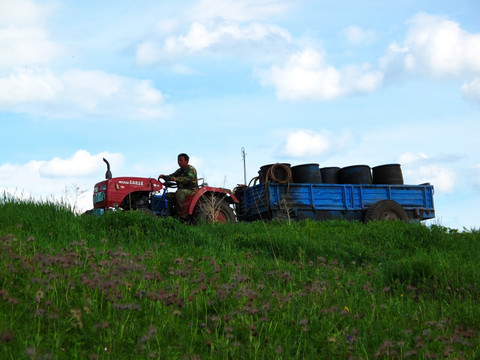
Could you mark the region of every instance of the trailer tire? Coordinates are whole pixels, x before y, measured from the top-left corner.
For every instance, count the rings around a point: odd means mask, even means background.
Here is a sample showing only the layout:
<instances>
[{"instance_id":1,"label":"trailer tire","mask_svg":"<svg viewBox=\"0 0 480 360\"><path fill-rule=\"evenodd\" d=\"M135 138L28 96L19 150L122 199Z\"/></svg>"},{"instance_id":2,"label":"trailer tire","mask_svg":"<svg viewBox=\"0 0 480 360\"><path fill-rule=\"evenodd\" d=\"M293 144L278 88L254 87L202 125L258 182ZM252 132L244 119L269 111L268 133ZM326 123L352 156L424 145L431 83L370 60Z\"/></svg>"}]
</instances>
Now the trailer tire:
<instances>
[{"instance_id":1,"label":"trailer tire","mask_svg":"<svg viewBox=\"0 0 480 360\"><path fill-rule=\"evenodd\" d=\"M368 208L365 214L364 220L367 222L377 220L398 220L406 222L409 220L408 215L404 208L396 202L392 200L383 200L379 201Z\"/></svg>"},{"instance_id":2,"label":"trailer tire","mask_svg":"<svg viewBox=\"0 0 480 360\"><path fill-rule=\"evenodd\" d=\"M220 199L212 200L208 199L206 200L200 200L195 207L192 217L193 223L198 224L203 222L206 223L214 223L218 222L223 223L233 223L235 220L235 215L232 208L229 205L224 199Z\"/></svg>"}]
</instances>

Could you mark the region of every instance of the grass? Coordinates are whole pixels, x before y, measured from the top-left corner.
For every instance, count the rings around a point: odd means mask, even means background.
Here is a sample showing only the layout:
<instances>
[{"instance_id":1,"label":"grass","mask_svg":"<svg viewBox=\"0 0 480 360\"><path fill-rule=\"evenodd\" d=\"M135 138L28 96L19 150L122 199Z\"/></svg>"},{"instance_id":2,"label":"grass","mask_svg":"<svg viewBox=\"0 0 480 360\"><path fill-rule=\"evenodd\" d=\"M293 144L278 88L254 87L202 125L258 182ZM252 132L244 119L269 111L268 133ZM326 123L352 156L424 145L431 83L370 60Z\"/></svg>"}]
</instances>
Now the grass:
<instances>
[{"instance_id":1,"label":"grass","mask_svg":"<svg viewBox=\"0 0 480 360\"><path fill-rule=\"evenodd\" d=\"M480 252L480 232L475 230L459 232L436 225L373 222L368 224L338 221L328 222L263 222L190 226L169 218L153 218L138 212L108 213L101 217L76 216L65 206L47 202L21 201L4 197L0 205L0 359L290 359L334 359L475 358L479 356L480 309L477 265Z\"/></svg>"}]
</instances>

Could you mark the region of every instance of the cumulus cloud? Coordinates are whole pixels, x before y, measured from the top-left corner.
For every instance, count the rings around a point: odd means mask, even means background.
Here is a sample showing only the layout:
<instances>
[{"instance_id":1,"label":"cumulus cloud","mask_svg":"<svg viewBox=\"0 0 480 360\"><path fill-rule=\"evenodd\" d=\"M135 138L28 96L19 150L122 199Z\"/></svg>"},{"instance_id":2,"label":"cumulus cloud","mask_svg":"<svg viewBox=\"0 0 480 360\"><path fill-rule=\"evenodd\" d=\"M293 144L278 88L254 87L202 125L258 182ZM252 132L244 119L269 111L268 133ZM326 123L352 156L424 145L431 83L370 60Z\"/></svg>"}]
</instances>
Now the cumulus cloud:
<instances>
[{"instance_id":1,"label":"cumulus cloud","mask_svg":"<svg viewBox=\"0 0 480 360\"><path fill-rule=\"evenodd\" d=\"M23 65L25 66L35 64L44 64L48 63L57 57L63 52L63 48L59 45L49 40L45 30L31 27L19 29L11 28L0 28L0 47L2 50L2 56L0 56L0 67Z\"/></svg>"},{"instance_id":2,"label":"cumulus cloud","mask_svg":"<svg viewBox=\"0 0 480 360\"><path fill-rule=\"evenodd\" d=\"M57 74L48 69L40 68L31 69L17 68L6 77L0 78L0 110L48 115L52 116L73 117L90 114L101 115L112 115L124 118L157 118L164 115L163 96L159 90L155 89L150 81L134 79L99 71L70 70L61 74Z\"/></svg>"},{"instance_id":3,"label":"cumulus cloud","mask_svg":"<svg viewBox=\"0 0 480 360\"><path fill-rule=\"evenodd\" d=\"M318 158L318 156L322 156L335 151L340 151L348 144L350 144L351 135L347 133L338 134L325 130L315 131L307 129L288 129L277 132L276 138L282 138L283 140L280 146L280 154L288 158Z\"/></svg>"},{"instance_id":4,"label":"cumulus cloud","mask_svg":"<svg viewBox=\"0 0 480 360\"><path fill-rule=\"evenodd\" d=\"M47 31L43 28L45 19L51 10L48 6L41 6L30 0L18 0L14 1L4 0L0 0L0 49L2 49L0 59L0 69L3 67L23 65L42 64L48 63L59 55L64 51L62 46L50 40Z\"/></svg>"},{"instance_id":5,"label":"cumulus cloud","mask_svg":"<svg viewBox=\"0 0 480 360\"><path fill-rule=\"evenodd\" d=\"M343 30L344 35L349 42L354 45L362 45L369 44L375 41L376 35L374 31L363 29L357 26L350 26Z\"/></svg>"},{"instance_id":6,"label":"cumulus cloud","mask_svg":"<svg viewBox=\"0 0 480 360\"><path fill-rule=\"evenodd\" d=\"M6 187L19 183L14 178L20 177L19 174L23 174L21 179L44 178L70 178L94 175L106 167L103 158L107 158L112 163L116 164L116 166L121 166L124 160L123 155L117 153L103 152L93 155L84 150L79 150L69 158L64 158L56 157L48 161L33 160L26 164L22 165L11 164L7 163L0 166L0 176L1 182L0 186ZM11 184L7 184L10 180Z\"/></svg>"},{"instance_id":7,"label":"cumulus cloud","mask_svg":"<svg viewBox=\"0 0 480 360\"><path fill-rule=\"evenodd\" d=\"M320 155L327 151L330 148L331 144L326 133L320 133L309 130L298 130L288 134L288 135L283 146L283 152L288 155L294 157L299 157L313 155Z\"/></svg>"},{"instance_id":8,"label":"cumulus cloud","mask_svg":"<svg viewBox=\"0 0 480 360\"><path fill-rule=\"evenodd\" d=\"M455 189L456 182L457 178L456 173L452 169L445 166L441 166L433 159L423 153L406 153L399 156L399 161L402 165L404 177L410 183L429 183L433 184L436 190L441 193L452 193Z\"/></svg>"},{"instance_id":9,"label":"cumulus cloud","mask_svg":"<svg viewBox=\"0 0 480 360\"><path fill-rule=\"evenodd\" d=\"M306 48L291 55L283 65L272 65L269 69L258 72L263 86L274 86L278 98L284 100L306 100L323 101L351 95L363 94L375 91L385 83L386 78L402 77L407 74L413 76L422 76L429 75L434 77L449 76L464 78L473 77L477 79L463 84L462 91L465 98L474 101L480 101L480 94L478 76L480 72L480 34L473 34L461 29L458 23L436 15L419 14L410 19L407 37L400 43L392 43L379 61L379 69L374 69L369 64L338 67L327 63L325 51L312 48ZM374 40L375 33L352 26L344 30L345 37L353 44L363 44Z\"/></svg>"},{"instance_id":10,"label":"cumulus cloud","mask_svg":"<svg viewBox=\"0 0 480 360\"><path fill-rule=\"evenodd\" d=\"M39 163L40 165L38 169L40 177L70 177L87 176L96 173L100 168L105 166L105 165L102 159L105 157L116 163L123 163L123 157L119 154L113 154L105 152L93 155L84 150L78 150L72 157L64 159L56 157L49 161Z\"/></svg>"},{"instance_id":11,"label":"cumulus cloud","mask_svg":"<svg viewBox=\"0 0 480 360\"><path fill-rule=\"evenodd\" d=\"M99 71L75 69L58 72L51 69L50 64L65 51L63 46L51 40L45 26L49 15L54 8L46 5L40 5L30 0L0 0L0 111L7 111L54 117L68 118L89 115L112 116L131 119L147 119L163 117L167 112L167 108L163 103L163 95L149 80L140 80Z\"/></svg>"},{"instance_id":12,"label":"cumulus cloud","mask_svg":"<svg viewBox=\"0 0 480 360\"><path fill-rule=\"evenodd\" d=\"M91 154L84 150L79 150L70 157L64 158L56 157L48 161L40 160L32 160L25 164L13 164L5 163L0 165L0 194L4 193L21 198L33 198L37 200L60 199L68 202L77 200L76 208L86 210L92 207L91 192L94 183L103 179L105 171L105 164L102 159L107 158L115 169L121 167L124 161L123 155L118 153L103 152L96 154ZM80 193L73 196L83 193L80 199L66 199L74 188Z\"/></svg>"},{"instance_id":13,"label":"cumulus cloud","mask_svg":"<svg viewBox=\"0 0 480 360\"><path fill-rule=\"evenodd\" d=\"M228 20L243 21L247 21L265 18L284 13L291 8L291 2L280 0L222 0L221 2L214 0L200 0L199 3L187 12L186 16L191 19L200 20L206 20L218 18L222 18Z\"/></svg>"},{"instance_id":14,"label":"cumulus cloud","mask_svg":"<svg viewBox=\"0 0 480 360\"><path fill-rule=\"evenodd\" d=\"M480 78L477 78L472 81L463 85L462 84L461 90L465 99L475 102L480 104Z\"/></svg>"},{"instance_id":15,"label":"cumulus cloud","mask_svg":"<svg viewBox=\"0 0 480 360\"><path fill-rule=\"evenodd\" d=\"M409 21L410 25L406 39L401 43L392 43L387 50L386 54L380 61L382 68L391 73L400 71L413 74L429 74L433 76L462 76L480 73L480 33L473 34L461 29L459 24L440 16L421 13L416 15Z\"/></svg>"},{"instance_id":16,"label":"cumulus cloud","mask_svg":"<svg viewBox=\"0 0 480 360\"><path fill-rule=\"evenodd\" d=\"M480 191L480 164L478 164L471 167L473 183L474 187L478 190L476 191Z\"/></svg>"},{"instance_id":17,"label":"cumulus cloud","mask_svg":"<svg viewBox=\"0 0 480 360\"><path fill-rule=\"evenodd\" d=\"M283 66L273 66L269 69L259 73L261 78L262 84L266 86L274 86L278 97L284 100L296 100L303 99L323 101L353 94L359 94L371 92L381 86L383 78L382 73L371 69L369 65L357 66L349 66L338 69L331 65L327 64L324 51L323 53L312 48L308 48L291 56Z\"/></svg>"},{"instance_id":18,"label":"cumulus cloud","mask_svg":"<svg viewBox=\"0 0 480 360\"><path fill-rule=\"evenodd\" d=\"M235 49L235 53L240 54L242 48L248 48L262 45L271 44L277 42L287 43L291 42L291 36L287 31L275 25L252 23L245 25L229 22L213 22L206 25L195 21L190 27L186 35L172 36L160 41L154 40L147 40L143 42L137 47L136 56L137 63L143 65L150 65L158 63L171 62L195 55L202 55L212 51L229 52L231 49Z\"/></svg>"},{"instance_id":19,"label":"cumulus cloud","mask_svg":"<svg viewBox=\"0 0 480 360\"><path fill-rule=\"evenodd\" d=\"M0 27L22 26L29 25L39 25L44 23L46 17L52 9L49 6L37 4L34 0L0 0Z\"/></svg>"}]
</instances>

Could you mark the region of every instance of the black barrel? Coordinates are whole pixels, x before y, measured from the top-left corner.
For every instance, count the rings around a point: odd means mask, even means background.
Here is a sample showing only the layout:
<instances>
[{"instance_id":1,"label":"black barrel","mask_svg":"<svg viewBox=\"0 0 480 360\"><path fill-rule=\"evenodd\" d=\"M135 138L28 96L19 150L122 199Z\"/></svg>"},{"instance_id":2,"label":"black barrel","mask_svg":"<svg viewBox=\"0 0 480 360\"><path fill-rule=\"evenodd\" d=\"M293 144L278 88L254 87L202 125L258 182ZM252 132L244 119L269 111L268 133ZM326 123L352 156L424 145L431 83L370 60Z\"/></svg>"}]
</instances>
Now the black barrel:
<instances>
[{"instance_id":1,"label":"black barrel","mask_svg":"<svg viewBox=\"0 0 480 360\"><path fill-rule=\"evenodd\" d=\"M340 167L324 167L320 169L322 180L323 183L328 184L339 184L340 180L339 175Z\"/></svg>"},{"instance_id":2,"label":"black barrel","mask_svg":"<svg viewBox=\"0 0 480 360\"><path fill-rule=\"evenodd\" d=\"M340 175L340 182L343 184L372 184L372 177L371 170L370 166L366 165L355 165L342 168L339 173Z\"/></svg>"},{"instance_id":3,"label":"black barrel","mask_svg":"<svg viewBox=\"0 0 480 360\"><path fill-rule=\"evenodd\" d=\"M384 165L377 166L372 168L373 178L373 184L398 184L403 185L404 183L403 176L400 164L388 164Z\"/></svg>"},{"instance_id":4,"label":"black barrel","mask_svg":"<svg viewBox=\"0 0 480 360\"><path fill-rule=\"evenodd\" d=\"M322 183L322 178L319 166L319 164L313 163L311 164L305 164L293 166L291 169L292 173L292 178L294 183L310 183L317 184Z\"/></svg>"},{"instance_id":5,"label":"black barrel","mask_svg":"<svg viewBox=\"0 0 480 360\"><path fill-rule=\"evenodd\" d=\"M259 173L260 183L264 183L267 179L269 181L267 182L287 183L292 181L291 165L286 163L278 163L274 164L270 164L266 165L260 167Z\"/></svg>"}]
</instances>

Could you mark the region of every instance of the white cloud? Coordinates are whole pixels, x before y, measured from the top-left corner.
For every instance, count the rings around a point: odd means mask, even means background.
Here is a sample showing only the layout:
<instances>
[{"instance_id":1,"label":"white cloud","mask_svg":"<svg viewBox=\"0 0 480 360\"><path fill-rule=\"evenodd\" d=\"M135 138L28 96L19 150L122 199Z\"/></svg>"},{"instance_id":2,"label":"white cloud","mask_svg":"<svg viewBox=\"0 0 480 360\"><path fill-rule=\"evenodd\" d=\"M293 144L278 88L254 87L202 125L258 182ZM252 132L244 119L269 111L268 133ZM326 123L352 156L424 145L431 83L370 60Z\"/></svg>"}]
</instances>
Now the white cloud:
<instances>
[{"instance_id":1,"label":"white cloud","mask_svg":"<svg viewBox=\"0 0 480 360\"><path fill-rule=\"evenodd\" d=\"M472 179L474 187L478 190L480 190L480 164L478 164L471 167L472 177Z\"/></svg>"},{"instance_id":2,"label":"white cloud","mask_svg":"<svg viewBox=\"0 0 480 360\"><path fill-rule=\"evenodd\" d=\"M49 116L77 117L92 114L117 116L123 118L157 118L165 115L165 110L162 93L153 87L150 81L134 79L98 71L71 70L59 75L49 70L40 68L33 69L17 68L7 77L0 78L0 110L48 115Z\"/></svg>"},{"instance_id":3,"label":"white cloud","mask_svg":"<svg viewBox=\"0 0 480 360\"><path fill-rule=\"evenodd\" d=\"M475 79L469 83L465 83L461 88L464 97L468 100L475 102L480 103L480 78Z\"/></svg>"},{"instance_id":4,"label":"white cloud","mask_svg":"<svg viewBox=\"0 0 480 360\"><path fill-rule=\"evenodd\" d=\"M472 34L460 28L459 24L443 17L421 13L412 18L409 22L410 26L407 36L402 44L394 43L390 45L385 55L380 61L382 68L392 73L400 71L415 74L429 74L433 76L462 76L480 73L480 33Z\"/></svg>"},{"instance_id":5,"label":"white cloud","mask_svg":"<svg viewBox=\"0 0 480 360\"><path fill-rule=\"evenodd\" d=\"M124 161L123 155L118 153L102 152L94 155L84 150L78 150L71 158L60 158L56 157L49 161L33 160L25 164L13 164L5 163L0 166L0 193L25 199L61 201L69 203L73 208L74 204L77 210L83 211L92 208L92 197L93 185L97 182L102 180L106 167L102 159L107 157L113 168L120 168Z\"/></svg>"},{"instance_id":6,"label":"white cloud","mask_svg":"<svg viewBox=\"0 0 480 360\"><path fill-rule=\"evenodd\" d=\"M422 153L404 153L399 156L399 162L403 164L415 163L416 162L422 160L428 159L428 157L426 154Z\"/></svg>"},{"instance_id":7,"label":"white cloud","mask_svg":"<svg viewBox=\"0 0 480 360\"><path fill-rule=\"evenodd\" d=\"M429 183L433 184L436 190L441 193L451 193L454 191L456 180L456 175L454 171L450 169L436 165L428 165L426 166L421 166L413 170L407 170L407 174L408 178L412 179L414 183Z\"/></svg>"},{"instance_id":8,"label":"white cloud","mask_svg":"<svg viewBox=\"0 0 480 360\"><path fill-rule=\"evenodd\" d=\"M237 23L229 22L223 22L219 23L213 22L206 25L195 21L190 27L188 31L185 35L173 36L167 38L163 41L146 40L137 46L136 60L139 65L150 65L158 63L178 61L180 59L196 55L201 55L211 52L219 52L227 53L233 50L237 54L242 54L242 49L279 42L286 44L291 43L291 36L287 31L275 25L252 23L244 26Z\"/></svg>"},{"instance_id":9,"label":"white cloud","mask_svg":"<svg viewBox=\"0 0 480 360\"><path fill-rule=\"evenodd\" d=\"M457 177L455 171L447 167L437 165L435 160L423 153L406 153L399 156L399 163L402 163L404 178L406 178L408 183L415 183L419 184L424 183L431 183L439 193L452 193L455 189ZM439 157L438 161L442 161L442 157Z\"/></svg>"},{"instance_id":10,"label":"white cloud","mask_svg":"<svg viewBox=\"0 0 480 360\"><path fill-rule=\"evenodd\" d=\"M293 157L313 156L325 153L331 146L328 135L325 133L320 133L309 130L297 130L288 134L284 143L282 152L287 155Z\"/></svg>"},{"instance_id":11,"label":"white cloud","mask_svg":"<svg viewBox=\"0 0 480 360\"><path fill-rule=\"evenodd\" d=\"M0 57L0 67L17 66L21 65L26 66L34 64L43 64L48 63L60 55L63 51L61 46L49 40L45 29L29 27L31 28L0 28L0 47L2 50L2 54Z\"/></svg>"},{"instance_id":12,"label":"white cloud","mask_svg":"<svg viewBox=\"0 0 480 360\"><path fill-rule=\"evenodd\" d=\"M105 157L110 161L112 161L118 164L123 162L123 157L119 154L113 154L105 152L94 155L92 155L88 152L84 150L78 150L71 158L63 159L56 157L49 161L40 163L38 170L41 177L75 177L91 175L99 171L99 169L105 166L105 165L102 159Z\"/></svg>"},{"instance_id":13,"label":"white cloud","mask_svg":"<svg viewBox=\"0 0 480 360\"><path fill-rule=\"evenodd\" d=\"M44 22L47 15L51 9L49 6L37 4L35 1L29 0L0 0L0 27L21 26L36 24L41 24Z\"/></svg>"},{"instance_id":14,"label":"white cloud","mask_svg":"<svg viewBox=\"0 0 480 360\"><path fill-rule=\"evenodd\" d=\"M296 100L303 99L323 101L328 100L352 94L359 94L372 92L382 85L383 76L381 72L370 69L369 65L359 66L351 66L338 69L326 63L325 54L312 48L308 48L291 56L287 61L283 67L273 66L268 70L260 73L263 85L271 85L275 87L277 95L280 99L287 100Z\"/></svg>"},{"instance_id":15,"label":"white cloud","mask_svg":"<svg viewBox=\"0 0 480 360\"><path fill-rule=\"evenodd\" d=\"M200 0L198 4L189 11L186 15L188 18L198 20L208 20L218 18L222 18L227 20L242 21L247 21L266 18L284 13L292 6L290 2L282 0L224 0L220 1L214 0Z\"/></svg>"},{"instance_id":16,"label":"white cloud","mask_svg":"<svg viewBox=\"0 0 480 360\"><path fill-rule=\"evenodd\" d=\"M370 30L366 30L356 26L349 26L344 30L344 34L346 38L350 43L354 45L358 45L369 44L375 41L376 37L376 33Z\"/></svg>"},{"instance_id":17,"label":"white cloud","mask_svg":"<svg viewBox=\"0 0 480 360\"><path fill-rule=\"evenodd\" d=\"M61 73L54 71L50 64L64 52L64 47L50 40L44 25L53 7L38 4L29 0L0 0L0 111L7 111L32 114L50 117L61 117L68 118L92 115L134 119L147 119L165 117L168 108L163 104L163 95L149 80L139 80L100 71L87 71L79 69L70 69Z\"/></svg>"},{"instance_id":18,"label":"white cloud","mask_svg":"<svg viewBox=\"0 0 480 360\"><path fill-rule=\"evenodd\" d=\"M24 66L36 64L42 64L50 62L63 52L63 47L49 40L47 31L43 27L45 20L51 9L47 6L40 6L33 1L25 0L18 0L14 1L6 0L0 0L0 47L1 51L0 62L0 67L19 66Z\"/></svg>"}]
</instances>

